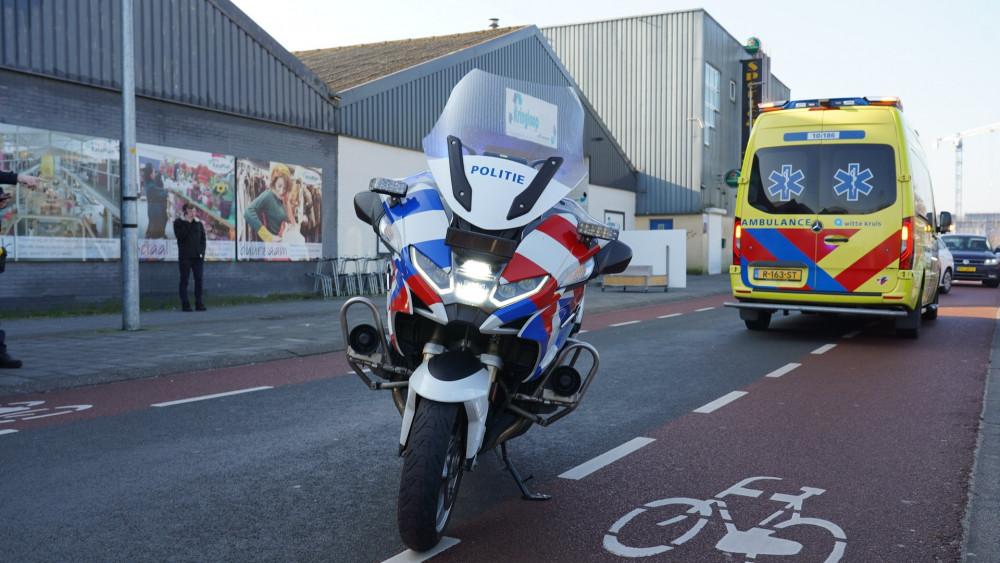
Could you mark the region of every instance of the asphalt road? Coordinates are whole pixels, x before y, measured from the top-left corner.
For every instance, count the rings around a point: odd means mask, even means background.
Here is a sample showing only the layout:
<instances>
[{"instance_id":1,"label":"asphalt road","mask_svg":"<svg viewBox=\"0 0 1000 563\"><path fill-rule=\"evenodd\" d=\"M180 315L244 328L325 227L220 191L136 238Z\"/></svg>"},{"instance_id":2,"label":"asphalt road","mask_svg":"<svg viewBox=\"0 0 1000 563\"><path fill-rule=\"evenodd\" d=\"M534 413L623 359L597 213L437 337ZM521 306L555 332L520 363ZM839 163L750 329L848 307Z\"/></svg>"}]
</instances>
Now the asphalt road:
<instances>
[{"instance_id":1,"label":"asphalt road","mask_svg":"<svg viewBox=\"0 0 1000 563\"><path fill-rule=\"evenodd\" d=\"M542 503L522 501L514 483L490 454L464 480L448 541L431 561L623 561L622 553L641 554L668 547L649 561L742 561L718 548L755 556L755 561L820 561L842 552L844 561L958 560L964 509L998 297L995 291L960 285L942 301L941 318L925 325L920 341L897 339L888 324L797 315L775 319L769 332L749 332L718 296L588 317L582 337L602 351L602 369L579 410L549 428L536 428L511 443L511 456L533 489L555 496ZM383 561L405 552L394 527L400 461L395 455L400 419L387 394L368 391L347 370L340 353L19 397L36 412L17 421L17 433L0 436L0 560L201 561ZM593 462L624 444L637 449L606 466Z\"/></svg>"}]
</instances>

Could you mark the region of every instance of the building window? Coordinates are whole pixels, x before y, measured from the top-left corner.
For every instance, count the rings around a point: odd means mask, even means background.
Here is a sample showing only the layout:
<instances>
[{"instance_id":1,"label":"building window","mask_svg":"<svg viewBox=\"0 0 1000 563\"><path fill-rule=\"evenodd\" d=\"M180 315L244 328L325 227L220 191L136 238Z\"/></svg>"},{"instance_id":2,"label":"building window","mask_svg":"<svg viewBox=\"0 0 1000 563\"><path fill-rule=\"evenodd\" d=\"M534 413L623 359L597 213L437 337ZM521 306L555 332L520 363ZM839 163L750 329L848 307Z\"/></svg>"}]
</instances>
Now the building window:
<instances>
[{"instance_id":1,"label":"building window","mask_svg":"<svg viewBox=\"0 0 1000 563\"><path fill-rule=\"evenodd\" d=\"M709 64L705 64L705 94L703 124L703 136L705 146L711 146L712 138L716 125L717 115L720 110L720 72Z\"/></svg>"},{"instance_id":2,"label":"building window","mask_svg":"<svg viewBox=\"0 0 1000 563\"><path fill-rule=\"evenodd\" d=\"M730 100L735 103L737 100L737 91L738 93L737 84L735 81L731 80L730 83Z\"/></svg>"}]
</instances>

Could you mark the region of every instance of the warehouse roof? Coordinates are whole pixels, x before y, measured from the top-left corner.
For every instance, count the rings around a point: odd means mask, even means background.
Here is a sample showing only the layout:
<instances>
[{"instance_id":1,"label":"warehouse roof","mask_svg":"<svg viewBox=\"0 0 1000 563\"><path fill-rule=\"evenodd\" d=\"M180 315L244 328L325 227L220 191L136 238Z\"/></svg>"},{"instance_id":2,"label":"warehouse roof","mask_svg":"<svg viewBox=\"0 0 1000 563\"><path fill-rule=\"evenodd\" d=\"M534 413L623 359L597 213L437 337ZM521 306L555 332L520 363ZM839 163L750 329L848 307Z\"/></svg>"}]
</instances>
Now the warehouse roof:
<instances>
[{"instance_id":1,"label":"warehouse roof","mask_svg":"<svg viewBox=\"0 0 1000 563\"><path fill-rule=\"evenodd\" d=\"M335 91L340 92L443 56L460 51L521 29L526 26L518 26L444 36L423 38L294 52L292 53Z\"/></svg>"}]
</instances>

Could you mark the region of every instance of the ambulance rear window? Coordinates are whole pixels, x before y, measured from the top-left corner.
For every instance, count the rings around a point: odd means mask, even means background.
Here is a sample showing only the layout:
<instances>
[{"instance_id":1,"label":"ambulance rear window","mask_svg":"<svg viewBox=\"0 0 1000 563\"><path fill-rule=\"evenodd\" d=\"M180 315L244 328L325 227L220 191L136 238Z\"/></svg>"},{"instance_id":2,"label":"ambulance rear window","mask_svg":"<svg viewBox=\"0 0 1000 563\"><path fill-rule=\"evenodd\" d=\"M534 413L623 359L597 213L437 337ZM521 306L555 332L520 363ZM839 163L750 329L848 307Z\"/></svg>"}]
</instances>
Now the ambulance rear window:
<instances>
[{"instance_id":1,"label":"ambulance rear window","mask_svg":"<svg viewBox=\"0 0 1000 563\"><path fill-rule=\"evenodd\" d=\"M894 152L891 146L872 144L816 144L759 149L754 155L747 200L753 207L771 214L833 214L848 215L869 214L891 206L896 200L896 180Z\"/></svg>"}]
</instances>

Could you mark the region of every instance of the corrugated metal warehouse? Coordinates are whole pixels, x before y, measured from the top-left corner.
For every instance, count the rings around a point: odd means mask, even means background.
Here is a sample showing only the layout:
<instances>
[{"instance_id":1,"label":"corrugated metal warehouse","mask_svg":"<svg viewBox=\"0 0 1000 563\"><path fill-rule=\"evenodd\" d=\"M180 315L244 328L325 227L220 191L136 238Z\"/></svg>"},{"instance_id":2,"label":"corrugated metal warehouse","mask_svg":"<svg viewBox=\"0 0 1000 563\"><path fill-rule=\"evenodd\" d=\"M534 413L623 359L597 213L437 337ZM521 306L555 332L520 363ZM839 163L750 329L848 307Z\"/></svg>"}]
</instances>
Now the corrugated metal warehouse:
<instances>
[{"instance_id":1,"label":"corrugated metal warehouse","mask_svg":"<svg viewBox=\"0 0 1000 563\"><path fill-rule=\"evenodd\" d=\"M605 211L618 210L625 228L649 228L655 218L703 215L706 208L732 209L700 188L714 187L717 172L738 167L740 116L728 110L726 80L739 80L742 46L701 10L540 30L533 26L479 31L460 35L296 53L286 51L228 0L135 0L136 130L140 162L155 163L172 188L171 207L189 200L199 204L219 246L235 248L206 263L206 297L309 292L316 258L373 254L375 236L354 219L351 199L372 176L403 177L425 167L419 143L434 122L453 85L472 67L549 85L579 85L586 111L585 150L590 162L590 182L574 192L599 219ZM18 190L15 206L0 217L5 245L14 242L16 263L7 268L0 294L5 309L54 309L121 300L122 270L117 252L121 211L101 202L120 204L118 158L111 155L122 135L120 4L119 0L0 1L0 138L4 139L0 167L50 175L56 190L46 198ZM319 209L304 251L275 260L258 259L253 245L262 245L244 219L245 198L260 179L277 170L289 171ZM144 300L176 301L177 264L171 262L169 237L152 239L153 214L141 218L151 250L140 264L140 293ZM707 147L697 125L706 123L704 60L719 71L722 106L712 129L715 136ZM617 90L613 85L630 82L633 90ZM653 34L649 18L662 25ZM780 95L788 89L772 80Z\"/></svg>"},{"instance_id":2,"label":"corrugated metal warehouse","mask_svg":"<svg viewBox=\"0 0 1000 563\"><path fill-rule=\"evenodd\" d=\"M741 137L746 86L740 62L754 57L704 10L692 10L554 27L541 29L555 51L638 170L636 229L681 228L703 236L690 237L687 251L689 268L719 274L724 256L721 240L727 240L726 249L730 248L735 191L724 183L726 171L741 168ZM759 78L763 99L788 99L790 90L767 71L768 59L760 53L756 56L764 68Z\"/></svg>"}]
</instances>

